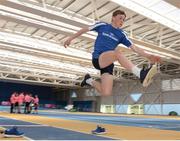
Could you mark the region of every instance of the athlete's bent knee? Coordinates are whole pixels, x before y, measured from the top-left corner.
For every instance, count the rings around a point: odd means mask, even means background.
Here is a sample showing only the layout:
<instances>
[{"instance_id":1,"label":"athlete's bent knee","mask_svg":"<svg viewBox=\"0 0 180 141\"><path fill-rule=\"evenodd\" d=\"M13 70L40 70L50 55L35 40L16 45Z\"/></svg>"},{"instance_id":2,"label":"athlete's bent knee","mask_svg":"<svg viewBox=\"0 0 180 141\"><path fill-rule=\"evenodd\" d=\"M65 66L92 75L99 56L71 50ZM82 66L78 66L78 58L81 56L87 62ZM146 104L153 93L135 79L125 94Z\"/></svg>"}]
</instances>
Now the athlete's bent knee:
<instances>
[{"instance_id":1,"label":"athlete's bent knee","mask_svg":"<svg viewBox=\"0 0 180 141\"><path fill-rule=\"evenodd\" d=\"M116 58L117 58L122 55L122 52L118 50L115 50L115 52Z\"/></svg>"}]
</instances>

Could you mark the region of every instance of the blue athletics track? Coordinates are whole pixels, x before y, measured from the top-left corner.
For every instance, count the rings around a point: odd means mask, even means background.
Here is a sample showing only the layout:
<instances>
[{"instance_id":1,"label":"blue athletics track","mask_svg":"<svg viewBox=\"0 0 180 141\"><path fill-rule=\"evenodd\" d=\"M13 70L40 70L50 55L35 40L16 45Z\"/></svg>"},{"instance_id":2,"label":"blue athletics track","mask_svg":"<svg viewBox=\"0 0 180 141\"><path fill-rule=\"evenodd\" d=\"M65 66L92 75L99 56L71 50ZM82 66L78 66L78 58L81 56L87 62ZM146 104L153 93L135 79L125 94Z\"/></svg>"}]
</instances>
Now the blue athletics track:
<instances>
[{"instance_id":1,"label":"blue athletics track","mask_svg":"<svg viewBox=\"0 0 180 141\"><path fill-rule=\"evenodd\" d=\"M0 114L0 130L4 130L13 126L17 126L19 131L21 131L25 133L24 137L20 138L14 138L14 140L20 139L27 140L180 140L180 117L156 116L134 115L107 114L97 113L88 113L82 112L84 113L77 112L73 113L57 110L40 110L38 114L11 114L6 110L1 109ZM98 124L106 129L107 133L102 135L95 135L91 134L91 130L95 129ZM6 139L1 133L0 140Z\"/></svg>"}]
</instances>

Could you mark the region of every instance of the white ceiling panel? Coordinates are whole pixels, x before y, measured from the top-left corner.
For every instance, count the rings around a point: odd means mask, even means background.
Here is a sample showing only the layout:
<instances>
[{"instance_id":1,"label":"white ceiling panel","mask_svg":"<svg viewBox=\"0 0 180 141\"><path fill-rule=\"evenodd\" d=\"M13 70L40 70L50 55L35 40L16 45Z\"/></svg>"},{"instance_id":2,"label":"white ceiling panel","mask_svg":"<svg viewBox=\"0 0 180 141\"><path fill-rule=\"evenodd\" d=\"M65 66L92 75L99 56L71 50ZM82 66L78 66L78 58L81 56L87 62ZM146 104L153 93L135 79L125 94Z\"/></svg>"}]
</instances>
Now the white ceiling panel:
<instances>
[{"instance_id":1,"label":"white ceiling panel","mask_svg":"<svg viewBox=\"0 0 180 141\"><path fill-rule=\"evenodd\" d=\"M149 7L150 9L156 12L165 16L167 16L165 15L172 11L177 10L177 8L175 6L171 5L168 3L164 1L160 1L154 5Z\"/></svg>"}]
</instances>

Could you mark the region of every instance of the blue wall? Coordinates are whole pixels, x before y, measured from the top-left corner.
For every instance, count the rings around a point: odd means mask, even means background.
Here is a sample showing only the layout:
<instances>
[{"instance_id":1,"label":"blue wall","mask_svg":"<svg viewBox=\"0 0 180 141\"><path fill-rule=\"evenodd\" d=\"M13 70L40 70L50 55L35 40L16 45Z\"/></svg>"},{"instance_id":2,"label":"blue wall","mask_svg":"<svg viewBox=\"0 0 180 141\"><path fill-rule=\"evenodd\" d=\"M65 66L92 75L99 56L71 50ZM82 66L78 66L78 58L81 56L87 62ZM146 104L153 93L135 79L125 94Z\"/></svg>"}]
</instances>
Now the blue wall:
<instances>
[{"instance_id":1,"label":"blue wall","mask_svg":"<svg viewBox=\"0 0 180 141\"><path fill-rule=\"evenodd\" d=\"M52 87L43 86L33 85L24 84L18 83L0 82L0 102L3 101L8 101L9 99L11 94L16 91L19 92L27 92L32 93L33 97L36 93L39 97L41 102L46 101L52 101L50 100L54 101L55 97L54 99L53 95L54 97Z\"/></svg>"},{"instance_id":2,"label":"blue wall","mask_svg":"<svg viewBox=\"0 0 180 141\"><path fill-rule=\"evenodd\" d=\"M93 110L92 107L93 101L73 101L74 108L75 108L79 111L89 112Z\"/></svg>"},{"instance_id":3,"label":"blue wall","mask_svg":"<svg viewBox=\"0 0 180 141\"><path fill-rule=\"evenodd\" d=\"M179 114L177 115L180 115L180 104L163 104L162 110L163 114L162 112L163 115L167 115L170 113L168 112L175 111ZM161 116L161 105L159 104L156 104L152 105L143 105L145 106L144 109L145 113L143 114L160 114ZM116 105L115 108L116 108L116 112L119 113L127 113L128 107L128 105Z\"/></svg>"},{"instance_id":4,"label":"blue wall","mask_svg":"<svg viewBox=\"0 0 180 141\"><path fill-rule=\"evenodd\" d=\"M163 115L167 115L170 113L168 112L175 111L179 114L177 115L180 115L180 104L163 104L163 105L162 109ZM146 114L161 114L161 105L157 104L152 105L154 106L149 105L145 105L145 111L147 111Z\"/></svg>"}]
</instances>

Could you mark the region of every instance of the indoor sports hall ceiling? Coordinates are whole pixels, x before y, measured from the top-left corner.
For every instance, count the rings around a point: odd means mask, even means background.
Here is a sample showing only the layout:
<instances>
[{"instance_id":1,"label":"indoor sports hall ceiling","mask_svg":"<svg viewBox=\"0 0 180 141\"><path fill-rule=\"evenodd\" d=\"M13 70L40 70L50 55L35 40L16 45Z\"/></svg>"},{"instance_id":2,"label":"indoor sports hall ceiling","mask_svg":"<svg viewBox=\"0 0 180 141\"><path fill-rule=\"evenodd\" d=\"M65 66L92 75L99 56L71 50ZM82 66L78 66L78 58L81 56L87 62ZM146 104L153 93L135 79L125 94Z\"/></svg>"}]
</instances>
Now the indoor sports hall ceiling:
<instances>
[{"instance_id":1,"label":"indoor sports hall ceiling","mask_svg":"<svg viewBox=\"0 0 180 141\"><path fill-rule=\"evenodd\" d=\"M74 40L70 47L66 49L63 46L64 41L71 35L81 28L99 21L111 22L111 13L117 9L126 10L127 17L123 28L127 33L131 40L138 46L145 49L148 52L152 54L157 54L162 57L163 63L159 65L162 75L180 76L180 4L179 0L1 0L0 3L0 79L6 81L16 81L30 83L37 83L49 85L58 85L64 87L78 87L81 80L85 73L89 73L93 76L98 78L100 73L91 66L91 54L96 33L90 32ZM139 66L149 63L146 59L130 51L129 49L122 47L121 49L129 59ZM116 79L125 78L135 79L134 75L128 72L116 63L116 66L114 72Z\"/></svg>"}]
</instances>

